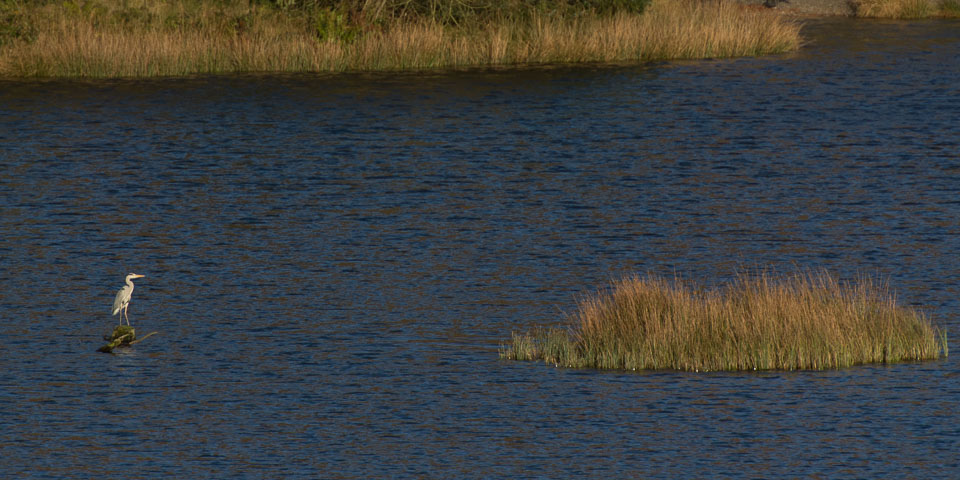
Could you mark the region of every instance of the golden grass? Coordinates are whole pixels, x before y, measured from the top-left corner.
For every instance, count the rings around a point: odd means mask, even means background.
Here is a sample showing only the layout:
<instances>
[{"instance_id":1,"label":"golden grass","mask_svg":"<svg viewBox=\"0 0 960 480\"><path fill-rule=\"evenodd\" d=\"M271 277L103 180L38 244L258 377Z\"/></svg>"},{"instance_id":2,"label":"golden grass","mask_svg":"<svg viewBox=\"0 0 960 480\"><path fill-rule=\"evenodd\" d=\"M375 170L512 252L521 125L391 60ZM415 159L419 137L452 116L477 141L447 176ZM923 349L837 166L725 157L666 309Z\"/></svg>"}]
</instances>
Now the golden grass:
<instances>
[{"instance_id":1,"label":"golden grass","mask_svg":"<svg viewBox=\"0 0 960 480\"><path fill-rule=\"evenodd\" d=\"M17 18L31 33L0 43L0 76L29 77L132 77L249 72L322 72L431 69L447 67L586 62L643 62L652 60L742 56L784 52L800 47L799 25L776 15L741 8L728 2L702 2L694 0L656 0L642 13L559 15L537 14L483 21L479 24L454 26L419 17L394 18L370 25L341 25L331 21L334 31L320 35L310 19L285 14L275 8L242 6L223 1L213 6L171 1L153 2L143 1L135 16L107 8L70 9L70 2L34 8L22 7Z\"/></svg>"},{"instance_id":2,"label":"golden grass","mask_svg":"<svg viewBox=\"0 0 960 480\"><path fill-rule=\"evenodd\" d=\"M851 5L855 11L855 16L867 18L916 19L935 17L955 17L960 16L960 3L956 0L852 0Z\"/></svg>"},{"instance_id":3,"label":"golden grass","mask_svg":"<svg viewBox=\"0 0 960 480\"><path fill-rule=\"evenodd\" d=\"M946 332L933 326L922 313L898 305L886 285L863 276L855 283L841 282L825 272L807 273L786 276L763 274L751 277L742 276L725 288L707 289L678 280L654 276L634 276L615 282L609 290L581 301L570 328L542 329L529 334L514 334L510 344L501 350L501 358L521 360L541 359L547 362L570 367L626 369L671 369L691 371L798 369L833 369L860 364L925 360L947 355Z\"/></svg>"}]
</instances>

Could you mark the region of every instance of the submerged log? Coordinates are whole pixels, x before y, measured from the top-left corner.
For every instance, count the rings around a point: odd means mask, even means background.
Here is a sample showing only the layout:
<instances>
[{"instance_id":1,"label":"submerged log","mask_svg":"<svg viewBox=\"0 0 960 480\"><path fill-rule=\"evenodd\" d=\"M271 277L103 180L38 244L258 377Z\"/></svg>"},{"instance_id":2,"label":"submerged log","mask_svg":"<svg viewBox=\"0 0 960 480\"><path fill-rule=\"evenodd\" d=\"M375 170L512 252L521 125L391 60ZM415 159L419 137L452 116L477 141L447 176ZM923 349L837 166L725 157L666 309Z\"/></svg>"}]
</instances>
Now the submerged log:
<instances>
[{"instance_id":1,"label":"submerged log","mask_svg":"<svg viewBox=\"0 0 960 480\"><path fill-rule=\"evenodd\" d=\"M152 332L139 339L136 338L135 330L132 326L126 325L118 325L110 335L105 335L104 338L108 343L97 350L99 352L112 353L113 349L120 347L128 347L145 339L158 332Z\"/></svg>"}]
</instances>

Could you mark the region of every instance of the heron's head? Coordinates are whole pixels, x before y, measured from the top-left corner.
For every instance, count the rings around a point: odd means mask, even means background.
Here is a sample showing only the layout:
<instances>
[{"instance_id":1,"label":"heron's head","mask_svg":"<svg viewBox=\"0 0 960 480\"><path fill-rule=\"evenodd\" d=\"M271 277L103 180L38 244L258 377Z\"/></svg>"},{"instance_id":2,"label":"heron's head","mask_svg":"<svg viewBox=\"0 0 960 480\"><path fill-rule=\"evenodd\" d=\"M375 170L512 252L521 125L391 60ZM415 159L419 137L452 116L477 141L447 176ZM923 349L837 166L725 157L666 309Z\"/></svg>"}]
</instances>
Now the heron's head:
<instances>
[{"instance_id":1,"label":"heron's head","mask_svg":"<svg viewBox=\"0 0 960 480\"><path fill-rule=\"evenodd\" d=\"M127 279L129 280L146 277L143 275L132 273L131 273L127 275Z\"/></svg>"}]
</instances>

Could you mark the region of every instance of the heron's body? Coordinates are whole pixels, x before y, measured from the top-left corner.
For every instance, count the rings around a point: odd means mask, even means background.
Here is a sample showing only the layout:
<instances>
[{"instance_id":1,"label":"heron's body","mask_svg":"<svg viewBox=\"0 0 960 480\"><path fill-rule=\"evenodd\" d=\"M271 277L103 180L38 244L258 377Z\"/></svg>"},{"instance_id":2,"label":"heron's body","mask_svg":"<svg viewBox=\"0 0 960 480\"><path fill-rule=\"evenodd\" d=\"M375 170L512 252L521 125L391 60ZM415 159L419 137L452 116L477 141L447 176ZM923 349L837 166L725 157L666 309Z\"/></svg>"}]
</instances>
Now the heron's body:
<instances>
[{"instance_id":1,"label":"heron's body","mask_svg":"<svg viewBox=\"0 0 960 480\"><path fill-rule=\"evenodd\" d=\"M116 315L122 311L121 326L125 317L127 321L127 325L130 325L129 319L127 314L127 310L134 288L133 279L145 277L142 275L131 273L126 276L125 284L127 284L117 292L113 306L112 315Z\"/></svg>"}]
</instances>

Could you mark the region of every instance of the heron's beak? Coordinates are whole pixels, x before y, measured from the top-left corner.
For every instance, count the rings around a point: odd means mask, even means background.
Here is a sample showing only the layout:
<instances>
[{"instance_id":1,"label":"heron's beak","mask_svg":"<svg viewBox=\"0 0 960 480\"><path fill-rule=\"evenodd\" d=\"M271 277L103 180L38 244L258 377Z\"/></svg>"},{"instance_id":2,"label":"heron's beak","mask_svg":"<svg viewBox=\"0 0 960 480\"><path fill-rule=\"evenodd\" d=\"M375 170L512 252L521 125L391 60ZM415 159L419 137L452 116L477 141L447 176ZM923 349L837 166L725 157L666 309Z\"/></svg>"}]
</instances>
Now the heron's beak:
<instances>
[{"instance_id":1,"label":"heron's beak","mask_svg":"<svg viewBox=\"0 0 960 480\"><path fill-rule=\"evenodd\" d=\"M145 277L145 275L141 275L137 274L138 275L134 275L133 278L141 278Z\"/></svg>"}]
</instances>

